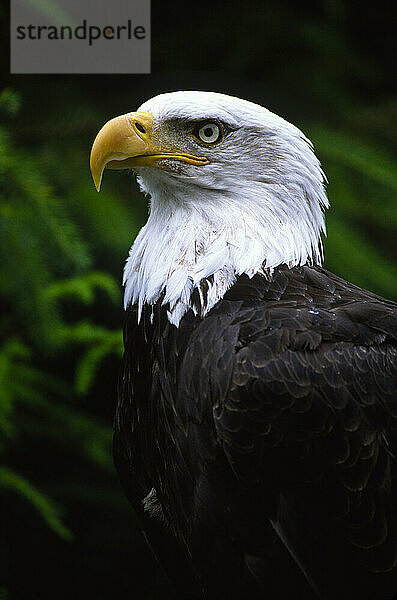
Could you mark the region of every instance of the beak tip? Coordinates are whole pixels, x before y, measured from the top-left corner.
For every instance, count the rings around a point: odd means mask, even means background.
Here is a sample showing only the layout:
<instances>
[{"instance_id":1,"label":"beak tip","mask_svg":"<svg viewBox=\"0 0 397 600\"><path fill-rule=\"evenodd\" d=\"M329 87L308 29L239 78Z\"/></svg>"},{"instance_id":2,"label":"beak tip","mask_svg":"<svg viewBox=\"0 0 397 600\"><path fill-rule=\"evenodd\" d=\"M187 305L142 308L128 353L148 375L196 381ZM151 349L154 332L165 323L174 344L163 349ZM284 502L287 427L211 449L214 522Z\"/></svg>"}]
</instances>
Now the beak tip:
<instances>
[{"instance_id":1,"label":"beak tip","mask_svg":"<svg viewBox=\"0 0 397 600\"><path fill-rule=\"evenodd\" d=\"M93 182L97 192L99 192L101 187L101 183L102 177L97 178L96 176L95 178L93 174L92 176Z\"/></svg>"},{"instance_id":2,"label":"beak tip","mask_svg":"<svg viewBox=\"0 0 397 600\"><path fill-rule=\"evenodd\" d=\"M98 156L98 145L97 141L98 139L98 135L92 147L90 157L89 166L93 182L98 193L100 191L102 178L106 163L102 161L100 153Z\"/></svg>"},{"instance_id":3,"label":"beak tip","mask_svg":"<svg viewBox=\"0 0 397 600\"><path fill-rule=\"evenodd\" d=\"M98 193L100 191L103 174L104 168L100 169L97 168L97 166L92 164L92 162L91 161L90 168L93 182Z\"/></svg>"}]
</instances>

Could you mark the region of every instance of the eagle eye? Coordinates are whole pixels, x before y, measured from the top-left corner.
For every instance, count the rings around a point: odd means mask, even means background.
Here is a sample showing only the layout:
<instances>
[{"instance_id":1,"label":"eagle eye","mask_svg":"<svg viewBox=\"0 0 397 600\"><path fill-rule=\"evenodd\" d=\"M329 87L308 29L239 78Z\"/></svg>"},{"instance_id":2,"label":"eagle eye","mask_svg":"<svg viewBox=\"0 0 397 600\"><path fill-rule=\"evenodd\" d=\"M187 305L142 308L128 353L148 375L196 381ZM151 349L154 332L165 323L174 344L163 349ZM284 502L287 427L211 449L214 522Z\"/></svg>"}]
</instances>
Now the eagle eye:
<instances>
[{"instance_id":1,"label":"eagle eye","mask_svg":"<svg viewBox=\"0 0 397 600\"><path fill-rule=\"evenodd\" d=\"M204 122L206 123L201 123L195 128L194 133L198 140L206 144L214 144L222 140L223 136L223 131L221 127L218 123L214 122Z\"/></svg>"}]
</instances>

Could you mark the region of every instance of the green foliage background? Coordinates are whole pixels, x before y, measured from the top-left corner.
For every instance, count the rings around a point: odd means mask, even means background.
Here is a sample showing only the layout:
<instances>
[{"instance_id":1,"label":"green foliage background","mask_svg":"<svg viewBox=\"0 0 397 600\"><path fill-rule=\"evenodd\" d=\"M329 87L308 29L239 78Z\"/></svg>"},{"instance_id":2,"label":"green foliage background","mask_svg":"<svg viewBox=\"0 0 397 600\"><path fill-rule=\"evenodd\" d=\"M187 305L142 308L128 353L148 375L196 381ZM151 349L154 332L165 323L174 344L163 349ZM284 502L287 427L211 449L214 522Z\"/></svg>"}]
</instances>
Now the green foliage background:
<instances>
[{"instance_id":1,"label":"green foliage background","mask_svg":"<svg viewBox=\"0 0 397 600\"><path fill-rule=\"evenodd\" d=\"M111 457L111 426L118 369L122 348L121 272L131 242L145 219L146 207L130 173L106 173L102 194L95 193L88 168L88 155L95 133L108 118L134 109L149 96L175 89L213 89L255 100L297 124L311 138L328 177L331 206L325 250L327 268L386 297L397 299L397 268L395 262L397 211L397 97L393 67L394 38L388 9L358 14L345 2L309 2L299 9L293 1L263 3L231 3L226 17L222 6L212 6L212 14L203 14L178 2L168 5L152 2L153 75L149 76L12 76L0 93L0 428L0 597L20 600L66 598L165 598L170 591L163 575L153 561L115 478ZM382 39L370 37L373 30L382 30ZM9 68L3 54L3 72Z\"/></svg>"}]
</instances>

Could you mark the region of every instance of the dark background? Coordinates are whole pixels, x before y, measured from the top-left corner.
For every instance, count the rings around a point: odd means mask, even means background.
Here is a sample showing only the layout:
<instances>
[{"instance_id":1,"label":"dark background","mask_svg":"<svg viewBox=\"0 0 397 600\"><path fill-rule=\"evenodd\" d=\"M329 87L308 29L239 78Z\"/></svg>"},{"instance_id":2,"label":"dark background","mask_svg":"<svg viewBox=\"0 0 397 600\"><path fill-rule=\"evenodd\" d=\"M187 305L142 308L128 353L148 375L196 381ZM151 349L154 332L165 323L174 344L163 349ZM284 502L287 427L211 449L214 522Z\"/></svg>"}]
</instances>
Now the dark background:
<instances>
[{"instance_id":1,"label":"dark background","mask_svg":"<svg viewBox=\"0 0 397 600\"><path fill-rule=\"evenodd\" d=\"M397 167L396 8L381 2L371 4L337 1L298 2L274 0L267 2L229 2L222 5L152 0L152 74L144 76L9 76L7 7L1 7L0 65L4 78L0 101L0 598L9 600L104 599L126 598L148 600L172 597L165 579L148 550L116 478L111 459L111 426L121 349L122 312L120 282L123 264L137 230L144 222L147 209L131 175L123 171L105 174L102 192L98 195L93 187L88 167L89 148L97 131L108 118L137 108L144 100L160 92L181 89L215 90L254 100L298 125L311 138L329 179L330 210L327 218L326 267L345 277L384 296L397 298L396 235L397 213Z\"/></svg>"}]
</instances>

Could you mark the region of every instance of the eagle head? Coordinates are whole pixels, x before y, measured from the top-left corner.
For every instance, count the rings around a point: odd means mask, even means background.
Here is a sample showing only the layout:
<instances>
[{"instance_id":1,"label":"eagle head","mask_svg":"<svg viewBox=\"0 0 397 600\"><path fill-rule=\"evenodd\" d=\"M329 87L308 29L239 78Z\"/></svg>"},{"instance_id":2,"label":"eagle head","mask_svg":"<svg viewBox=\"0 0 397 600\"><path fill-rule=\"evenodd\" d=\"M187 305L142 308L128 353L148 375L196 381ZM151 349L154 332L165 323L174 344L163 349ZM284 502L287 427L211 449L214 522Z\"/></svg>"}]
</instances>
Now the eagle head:
<instances>
[{"instance_id":1,"label":"eagle head","mask_svg":"<svg viewBox=\"0 0 397 600\"><path fill-rule=\"evenodd\" d=\"M152 304L160 299L169 306L170 319L177 323L190 306L191 293L205 280L210 280L211 293L203 310L205 314L241 274L269 273L280 264L295 265L322 261L321 234L324 229L323 211L328 205L325 189L325 177L311 143L297 127L263 107L245 100L214 92L182 91L158 95L142 104L138 111L124 114L107 122L99 132L92 147L90 164L95 186L99 192L104 169L130 169L135 171L142 191L150 197L150 216L132 247L125 271L125 303Z\"/></svg>"}]
</instances>

